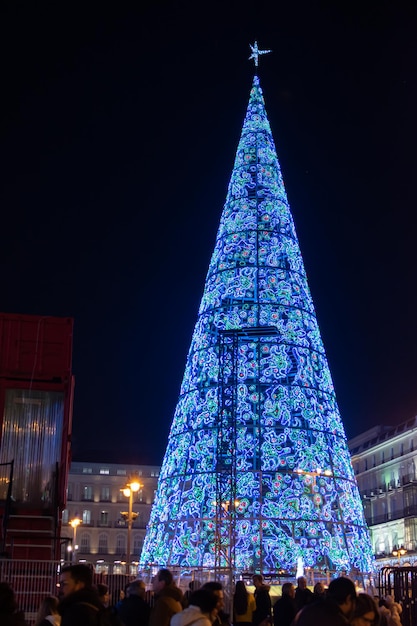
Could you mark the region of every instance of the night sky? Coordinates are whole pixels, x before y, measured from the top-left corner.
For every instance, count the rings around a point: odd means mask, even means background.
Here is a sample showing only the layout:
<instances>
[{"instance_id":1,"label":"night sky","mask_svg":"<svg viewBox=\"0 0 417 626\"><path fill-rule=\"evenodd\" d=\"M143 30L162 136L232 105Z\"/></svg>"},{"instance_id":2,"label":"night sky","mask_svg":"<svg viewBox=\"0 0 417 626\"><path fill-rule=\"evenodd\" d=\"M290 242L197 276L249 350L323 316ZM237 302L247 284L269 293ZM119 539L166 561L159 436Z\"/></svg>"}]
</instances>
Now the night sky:
<instances>
[{"instance_id":1,"label":"night sky","mask_svg":"<svg viewBox=\"0 0 417 626\"><path fill-rule=\"evenodd\" d=\"M417 414L417 121L417 11L415 2L313 2L178 2L116 3L109 9L98 3L83 3L3 2L0 10L1 68L2 89L0 127L1 183L0 310L4 312L64 316L75 318L73 369L76 378L73 459L161 464L249 96L253 74L249 45L257 39L261 48L272 48L273 54L261 58L260 80L342 415L348 438L378 423L395 425Z\"/></svg>"}]
</instances>

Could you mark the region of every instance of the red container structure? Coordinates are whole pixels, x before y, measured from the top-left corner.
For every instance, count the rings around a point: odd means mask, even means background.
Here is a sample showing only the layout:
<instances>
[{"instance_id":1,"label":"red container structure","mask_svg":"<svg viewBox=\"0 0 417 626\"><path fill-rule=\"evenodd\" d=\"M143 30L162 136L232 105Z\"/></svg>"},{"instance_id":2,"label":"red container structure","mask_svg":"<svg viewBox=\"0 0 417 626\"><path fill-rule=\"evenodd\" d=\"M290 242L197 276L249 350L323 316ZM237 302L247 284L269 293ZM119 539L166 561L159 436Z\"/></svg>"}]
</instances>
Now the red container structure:
<instances>
[{"instance_id":1,"label":"red container structure","mask_svg":"<svg viewBox=\"0 0 417 626\"><path fill-rule=\"evenodd\" d=\"M50 560L60 557L60 513L65 506L67 478L69 469L74 381L71 370L72 352L73 322L72 318L0 314L0 514L2 518L0 549L5 555L15 559Z\"/></svg>"}]
</instances>

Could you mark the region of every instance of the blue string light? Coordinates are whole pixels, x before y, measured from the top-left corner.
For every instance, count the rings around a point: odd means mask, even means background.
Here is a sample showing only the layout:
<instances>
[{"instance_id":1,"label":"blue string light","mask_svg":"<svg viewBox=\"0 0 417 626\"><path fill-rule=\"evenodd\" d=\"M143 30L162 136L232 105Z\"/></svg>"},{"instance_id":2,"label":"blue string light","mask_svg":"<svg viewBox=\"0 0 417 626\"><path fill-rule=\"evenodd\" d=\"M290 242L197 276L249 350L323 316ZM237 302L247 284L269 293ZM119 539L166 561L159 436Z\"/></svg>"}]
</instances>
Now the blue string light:
<instances>
[{"instance_id":1,"label":"blue string light","mask_svg":"<svg viewBox=\"0 0 417 626\"><path fill-rule=\"evenodd\" d=\"M244 571L294 570L301 558L304 566L339 571L371 572L373 561L371 546L331 377L320 333L259 82L255 76L229 187L187 360L184 375L141 558L141 567L151 563L189 567L213 567L215 562L216 458L219 442L219 388L221 384L219 334L227 330L275 326L277 335L250 338L240 342L236 367L236 457L235 568Z\"/></svg>"}]
</instances>

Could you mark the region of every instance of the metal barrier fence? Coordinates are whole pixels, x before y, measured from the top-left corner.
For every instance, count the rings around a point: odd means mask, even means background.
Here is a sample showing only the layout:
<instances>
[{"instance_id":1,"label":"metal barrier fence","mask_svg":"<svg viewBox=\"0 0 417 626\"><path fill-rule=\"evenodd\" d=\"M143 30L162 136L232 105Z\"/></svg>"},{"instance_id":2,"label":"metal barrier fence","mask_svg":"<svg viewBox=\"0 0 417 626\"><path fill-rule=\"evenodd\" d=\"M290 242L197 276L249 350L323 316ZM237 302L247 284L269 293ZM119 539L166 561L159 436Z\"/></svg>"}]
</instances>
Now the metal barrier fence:
<instances>
[{"instance_id":1,"label":"metal barrier fence","mask_svg":"<svg viewBox=\"0 0 417 626\"><path fill-rule=\"evenodd\" d=\"M391 595L394 597L395 601L400 603L402 607L402 613L401 618L402 626L417 626L417 567L385 567L380 570L378 578L378 590L380 596Z\"/></svg>"},{"instance_id":2,"label":"metal barrier fence","mask_svg":"<svg viewBox=\"0 0 417 626\"><path fill-rule=\"evenodd\" d=\"M29 626L34 624L37 612L43 599L49 595L59 595L59 578L62 567L70 563L60 561L0 560L0 581L10 583L15 592L19 609L24 611L26 620ZM114 604L120 599L120 591L125 589L128 583L136 578L140 578L145 582L148 592L148 601L152 604L152 578L158 570L157 566L151 567L142 572L132 566L129 576L124 565L108 563L90 564L94 571L94 584L103 583L108 586L110 595L110 604ZM188 589L191 582L196 582L198 586L215 579L223 584L226 613L231 611L233 589L231 573L228 569L222 571L205 568L179 568L171 567L176 585L184 592ZM394 585L391 571L389 576L380 579L380 592L391 593L395 590L396 599L401 599L404 603L405 597L410 597L412 607L405 602L407 616L403 622L403 626L417 626L417 622L413 621L414 616L407 621L408 610L413 613L415 592L417 591L417 582L414 574L411 581L410 575L404 579L403 587L406 581L410 580L413 593L407 587L406 594L400 593L397 579ZM273 601L280 592L281 584L289 580L293 581L293 577L282 573L264 575L266 583L271 584L271 597ZM250 586L252 573L242 576ZM408 568L416 572L417 568Z\"/></svg>"},{"instance_id":3,"label":"metal barrier fence","mask_svg":"<svg viewBox=\"0 0 417 626\"><path fill-rule=\"evenodd\" d=\"M29 626L34 624L39 607L44 598L49 595L59 596L59 576L62 567L68 564L61 561L38 561L16 560L0 560L0 582L8 582L14 590L19 610L24 611L26 620ZM108 565L105 572L101 569L94 571L94 583L105 583L109 588L112 605L119 600L121 590L125 588L128 583L136 577L120 573Z\"/></svg>"},{"instance_id":4,"label":"metal barrier fence","mask_svg":"<svg viewBox=\"0 0 417 626\"><path fill-rule=\"evenodd\" d=\"M0 582L9 582L15 592L17 602L19 609L24 611L26 619L29 625L34 623L35 617L41 603L45 596L58 594L59 574L60 563L48 561L36 561L0 560Z\"/></svg>"},{"instance_id":5,"label":"metal barrier fence","mask_svg":"<svg viewBox=\"0 0 417 626\"><path fill-rule=\"evenodd\" d=\"M61 568L69 563L60 561L0 560L0 582L9 582L15 592L18 608L25 612L25 618L29 626L34 624L39 607L44 598L49 595L59 596L59 579ZM94 583L105 583L109 589L111 604L115 604L119 599L121 590L124 590L128 583L136 578L143 578L149 592L152 587L151 581L158 568L153 568L144 572L132 571L131 575L126 574L124 569L117 565L104 563L91 565L94 569ZM183 591L187 590L191 581L198 581L199 585L215 578L213 570L198 569L189 571L179 568L171 568L176 583ZM226 571L224 575L217 573L216 579L224 584L226 607L231 603L231 591L228 584L230 577ZM151 592L148 599L151 604L152 598Z\"/></svg>"}]
</instances>

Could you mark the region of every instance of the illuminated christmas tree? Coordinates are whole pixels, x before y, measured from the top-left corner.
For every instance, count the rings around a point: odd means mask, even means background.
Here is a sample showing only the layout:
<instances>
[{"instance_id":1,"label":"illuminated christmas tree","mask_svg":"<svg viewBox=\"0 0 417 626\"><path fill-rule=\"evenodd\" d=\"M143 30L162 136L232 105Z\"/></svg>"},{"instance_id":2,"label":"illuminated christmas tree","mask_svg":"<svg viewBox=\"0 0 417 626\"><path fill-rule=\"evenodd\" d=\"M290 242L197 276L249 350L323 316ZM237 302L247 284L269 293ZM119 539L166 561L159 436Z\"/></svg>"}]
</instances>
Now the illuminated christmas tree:
<instances>
[{"instance_id":1,"label":"illuminated christmas tree","mask_svg":"<svg viewBox=\"0 0 417 626\"><path fill-rule=\"evenodd\" d=\"M255 75L222 217L186 364L182 386L170 433L151 517L141 557L141 567L151 563L172 567L229 567L239 571L293 571L299 565L335 571L372 570L372 550L332 382L283 181L258 77Z\"/></svg>"}]
</instances>

